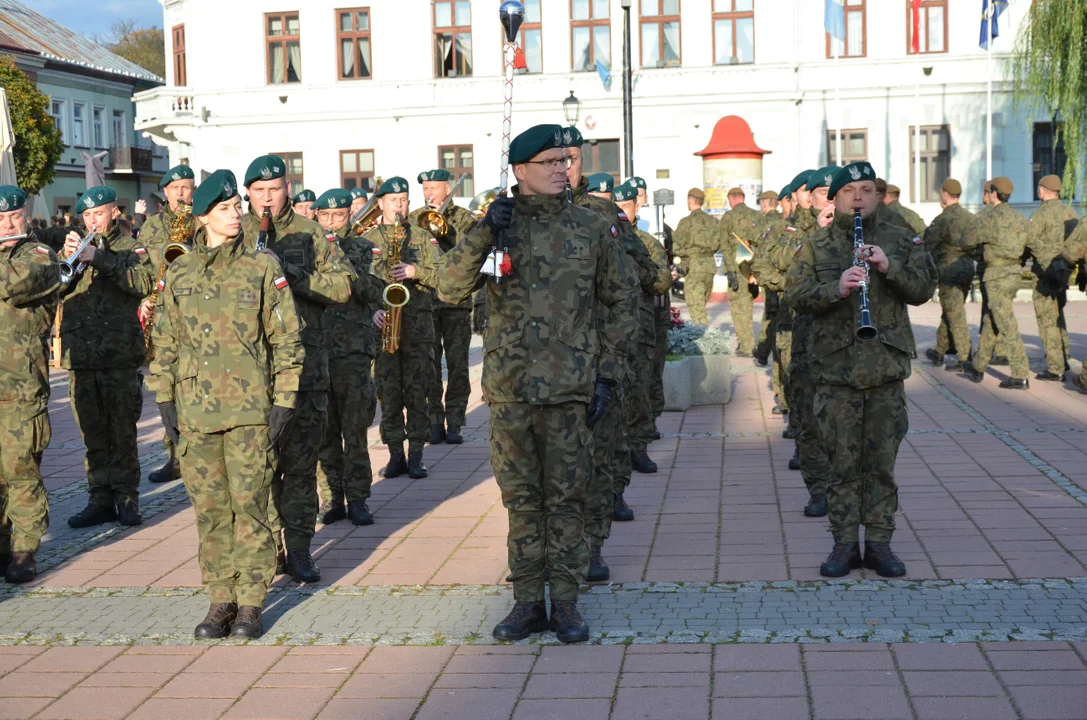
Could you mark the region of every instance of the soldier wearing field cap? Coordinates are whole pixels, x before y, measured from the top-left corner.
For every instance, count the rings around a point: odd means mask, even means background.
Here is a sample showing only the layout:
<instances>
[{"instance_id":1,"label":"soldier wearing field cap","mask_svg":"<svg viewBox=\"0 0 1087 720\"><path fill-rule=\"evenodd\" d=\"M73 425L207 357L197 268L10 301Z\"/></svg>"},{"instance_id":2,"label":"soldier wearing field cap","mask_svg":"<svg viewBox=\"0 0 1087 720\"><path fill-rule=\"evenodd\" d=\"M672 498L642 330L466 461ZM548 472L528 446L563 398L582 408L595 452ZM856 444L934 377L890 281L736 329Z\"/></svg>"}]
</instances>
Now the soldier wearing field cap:
<instances>
[{"instance_id":1,"label":"soldier wearing field cap","mask_svg":"<svg viewBox=\"0 0 1087 720\"><path fill-rule=\"evenodd\" d=\"M725 258L735 260L742 254L750 254L752 258L763 228L762 214L746 205L744 191L737 186L728 191L727 198L731 210L720 218L721 243L720 250ZM757 281L752 271L751 258L739 262L735 275L729 278L729 292L730 312L737 339L737 357L753 357L755 338L753 330L753 302L759 291Z\"/></svg>"},{"instance_id":2,"label":"soldier wearing field cap","mask_svg":"<svg viewBox=\"0 0 1087 720\"><path fill-rule=\"evenodd\" d=\"M312 207L317 198L315 194L312 190L303 190L292 196L292 206L295 213L311 220L315 219L316 210Z\"/></svg>"},{"instance_id":3,"label":"soldier wearing field cap","mask_svg":"<svg viewBox=\"0 0 1087 720\"><path fill-rule=\"evenodd\" d=\"M941 331L952 338L958 356L945 365L945 370L958 372L962 370L962 364L971 357L971 341L966 317L965 300L973 281L975 268L972 254L978 243L976 232L977 218L958 203L962 190L959 180L947 179L941 189L941 204L943 211L935 218L926 231L923 238L925 247L935 262L939 273L939 299L942 311L938 336Z\"/></svg>"},{"instance_id":4,"label":"soldier wearing field cap","mask_svg":"<svg viewBox=\"0 0 1087 720\"><path fill-rule=\"evenodd\" d=\"M886 187L886 191L884 203L887 208L892 211L903 219L908 227L918 236L923 235L926 226L923 220L917 213L901 204L900 200L901 190L897 185L889 184Z\"/></svg>"},{"instance_id":5,"label":"soldier wearing field cap","mask_svg":"<svg viewBox=\"0 0 1087 720\"><path fill-rule=\"evenodd\" d=\"M706 196L701 188L691 188L687 195L687 204L690 214L679 221L674 232L674 255L681 259L682 270L686 273L684 280L684 296L692 322L703 325L709 322L706 305L712 291L714 278L717 269L714 255L719 249L721 243L720 226L715 218L702 210ZM725 253L723 260L724 268L731 284L738 282L735 275L734 258Z\"/></svg>"}]
</instances>

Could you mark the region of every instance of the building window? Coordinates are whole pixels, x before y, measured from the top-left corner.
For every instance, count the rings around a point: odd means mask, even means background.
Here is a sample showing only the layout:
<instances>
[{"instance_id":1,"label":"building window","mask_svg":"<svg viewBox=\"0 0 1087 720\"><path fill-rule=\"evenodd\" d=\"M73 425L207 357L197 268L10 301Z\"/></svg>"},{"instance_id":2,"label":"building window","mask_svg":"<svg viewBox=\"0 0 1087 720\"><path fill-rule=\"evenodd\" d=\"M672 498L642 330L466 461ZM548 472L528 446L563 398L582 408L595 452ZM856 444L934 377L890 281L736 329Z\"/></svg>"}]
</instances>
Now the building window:
<instances>
[{"instance_id":1,"label":"building window","mask_svg":"<svg viewBox=\"0 0 1087 720\"><path fill-rule=\"evenodd\" d=\"M100 105L95 105L92 109L92 136L93 146L97 148L107 147L104 142L105 138L105 130L104 126L105 118L105 107Z\"/></svg>"},{"instance_id":2,"label":"building window","mask_svg":"<svg viewBox=\"0 0 1087 720\"><path fill-rule=\"evenodd\" d=\"M948 0L921 0L919 15L919 43L920 53L947 53L948 16ZM912 50L913 28L911 2L907 0L906 4L907 22L907 54L914 54Z\"/></svg>"},{"instance_id":3,"label":"building window","mask_svg":"<svg viewBox=\"0 0 1087 720\"><path fill-rule=\"evenodd\" d=\"M433 5L433 13L435 45L435 76L441 78L472 76L471 3L467 0L434 0Z\"/></svg>"},{"instance_id":4,"label":"building window","mask_svg":"<svg viewBox=\"0 0 1087 720\"><path fill-rule=\"evenodd\" d=\"M843 166L852 162L867 160L867 129L843 129L840 131L842 152L842 162L838 162L836 150L837 143L835 130L827 130L827 151L828 165L836 165Z\"/></svg>"},{"instance_id":5,"label":"building window","mask_svg":"<svg viewBox=\"0 0 1087 720\"><path fill-rule=\"evenodd\" d=\"M173 65L174 81L174 85L180 87L187 86L187 76L185 42L185 29L184 24L172 27Z\"/></svg>"},{"instance_id":6,"label":"building window","mask_svg":"<svg viewBox=\"0 0 1087 720\"><path fill-rule=\"evenodd\" d=\"M911 197L913 202L938 202L940 198L940 188L950 176L950 167L951 147L949 125L920 127L920 155L921 167L920 174L921 190L919 198L914 185L914 170L916 159L914 144L914 127L909 127L910 147L910 171Z\"/></svg>"},{"instance_id":7,"label":"building window","mask_svg":"<svg viewBox=\"0 0 1087 720\"><path fill-rule=\"evenodd\" d=\"M286 166L286 174L285 176L289 183L289 191L292 196L304 189L303 152L274 152L273 154L283 159Z\"/></svg>"},{"instance_id":8,"label":"building window","mask_svg":"<svg viewBox=\"0 0 1087 720\"><path fill-rule=\"evenodd\" d=\"M681 65L680 36L680 0L640 0L640 15L642 67L672 67Z\"/></svg>"},{"instance_id":9,"label":"building window","mask_svg":"<svg viewBox=\"0 0 1087 720\"><path fill-rule=\"evenodd\" d=\"M527 68L518 70L519 74L542 73L542 28L540 8L541 0L525 0L523 4L525 9L525 17L515 42L523 53ZM504 51L504 41L502 45Z\"/></svg>"},{"instance_id":10,"label":"building window","mask_svg":"<svg viewBox=\"0 0 1087 720\"><path fill-rule=\"evenodd\" d=\"M338 10L339 79L343 80L371 78L371 32L368 7Z\"/></svg>"},{"instance_id":11,"label":"building window","mask_svg":"<svg viewBox=\"0 0 1087 720\"><path fill-rule=\"evenodd\" d=\"M300 16L296 13L283 13L265 14L267 57L267 83L274 84L297 83L301 81Z\"/></svg>"},{"instance_id":12,"label":"building window","mask_svg":"<svg viewBox=\"0 0 1087 720\"><path fill-rule=\"evenodd\" d=\"M56 126L61 133L62 139L66 144L69 144L67 139L66 106L66 100L59 98L51 98L50 107L50 113Z\"/></svg>"},{"instance_id":13,"label":"building window","mask_svg":"<svg viewBox=\"0 0 1087 720\"><path fill-rule=\"evenodd\" d=\"M617 184L619 182L620 172L620 142L616 138L606 140L586 140L582 150L582 171L584 176L596 173L610 173Z\"/></svg>"},{"instance_id":14,"label":"building window","mask_svg":"<svg viewBox=\"0 0 1087 720\"><path fill-rule=\"evenodd\" d=\"M86 105L84 102L73 101L72 144L79 147L86 147L85 121Z\"/></svg>"},{"instance_id":15,"label":"building window","mask_svg":"<svg viewBox=\"0 0 1087 720\"><path fill-rule=\"evenodd\" d=\"M572 67L574 71L591 71L596 69L596 62L600 61L604 66L610 69L610 24L608 0L571 0L571 23Z\"/></svg>"},{"instance_id":16,"label":"building window","mask_svg":"<svg viewBox=\"0 0 1087 720\"><path fill-rule=\"evenodd\" d=\"M754 13L753 8L754 0L714 0L713 11L714 63L720 65L754 63Z\"/></svg>"},{"instance_id":17,"label":"building window","mask_svg":"<svg viewBox=\"0 0 1087 720\"><path fill-rule=\"evenodd\" d=\"M112 143L114 147L128 146L127 137L127 133L126 120L124 111L114 110L112 114Z\"/></svg>"},{"instance_id":18,"label":"building window","mask_svg":"<svg viewBox=\"0 0 1087 720\"><path fill-rule=\"evenodd\" d=\"M836 49L838 57L866 57L866 0L845 0L844 5L845 43L827 34L826 54L828 58L834 57Z\"/></svg>"},{"instance_id":19,"label":"building window","mask_svg":"<svg viewBox=\"0 0 1087 720\"><path fill-rule=\"evenodd\" d=\"M1033 191L1035 200L1040 200L1037 193L1038 184L1042 177L1052 174L1063 177L1067 160L1061 123L1057 124L1059 138L1054 145L1054 139L1053 124L1048 122L1034 123L1033 138Z\"/></svg>"},{"instance_id":20,"label":"building window","mask_svg":"<svg viewBox=\"0 0 1087 720\"><path fill-rule=\"evenodd\" d=\"M341 186L348 191L358 187L364 188L369 192L373 192L374 164L374 150L349 150L340 152L341 178Z\"/></svg>"},{"instance_id":21,"label":"building window","mask_svg":"<svg viewBox=\"0 0 1087 720\"><path fill-rule=\"evenodd\" d=\"M454 183L460 175L465 174L466 176L456 196L470 198L475 196L473 174L473 145L460 145L458 146L439 146L438 151L440 168L447 170L452 174Z\"/></svg>"}]
</instances>

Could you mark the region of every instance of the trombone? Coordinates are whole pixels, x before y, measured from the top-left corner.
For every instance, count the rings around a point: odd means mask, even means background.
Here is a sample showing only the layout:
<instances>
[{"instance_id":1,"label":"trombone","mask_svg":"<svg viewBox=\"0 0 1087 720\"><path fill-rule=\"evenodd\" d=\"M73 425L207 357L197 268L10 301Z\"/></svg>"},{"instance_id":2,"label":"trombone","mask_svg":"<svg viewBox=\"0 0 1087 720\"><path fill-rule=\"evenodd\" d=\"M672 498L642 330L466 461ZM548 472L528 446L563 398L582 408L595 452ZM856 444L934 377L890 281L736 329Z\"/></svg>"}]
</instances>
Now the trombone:
<instances>
[{"instance_id":1,"label":"trombone","mask_svg":"<svg viewBox=\"0 0 1087 720\"><path fill-rule=\"evenodd\" d=\"M376 204L377 196L371 195L364 206L350 218L349 223L352 235L361 236L377 227L380 223L381 217L381 208Z\"/></svg>"},{"instance_id":2,"label":"trombone","mask_svg":"<svg viewBox=\"0 0 1087 720\"><path fill-rule=\"evenodd\" d=\"M416 224L436 237L441 237L446 235L448 231L448 223L445 214L452 202L454 197L468 175L467 173L462 173L453 185L449 195L443 203L437 210L429 209L424 209L417 218Z\"/></svg>"},{"instance_id":3,"label":"trombone","mask_svg":"<svg viewBox=\"0 0 1087 720\"><path fill-rule=\"evenodd\" d=\"M86 267L86 263L82 262L75 264L75 261L89 245L100 249L102 246L102 236L97 232L92 232L81 240L79 247L67 258L59 263L59 274L61 282L65 283L69 283L75 276L83 273Z\"/></svg>"}]
</instances>

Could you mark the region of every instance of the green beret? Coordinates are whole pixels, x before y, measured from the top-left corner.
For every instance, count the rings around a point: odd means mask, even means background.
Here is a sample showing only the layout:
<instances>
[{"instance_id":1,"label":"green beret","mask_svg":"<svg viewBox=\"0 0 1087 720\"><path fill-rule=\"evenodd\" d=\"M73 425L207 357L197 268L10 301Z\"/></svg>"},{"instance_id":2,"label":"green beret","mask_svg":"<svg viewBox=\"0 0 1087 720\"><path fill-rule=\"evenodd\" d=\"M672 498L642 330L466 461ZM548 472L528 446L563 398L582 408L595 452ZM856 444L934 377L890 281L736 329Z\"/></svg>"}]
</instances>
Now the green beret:
<instances>
[{"instance_id":1,"label":"green beret","mask_svg":"<svg viewBox=\"0 0 1087 720\"><path fill-rule=\"evenodd\" d=\"M595 173L587 177L588 189L589 192L612 192L614 187L614 179L612 175L608 173Z\"/></svg>"},{"instance_id":2,"label":"green beret","mask_svg":"<svg viewBox=\"0 0 1087 720\"><path fill-rule=\"evenodd\" d=\"M2 185L0 188L0 212L6 212L18 210L25 207L27 197L25 192L19 187L12 185Z\"/></svg>"},{"instance_id":3,"label":"green beret","mask_svg":"<svg viewBox=\"0 0 1087 720\"><path fill-rule=\"evenodd\" d=\"M365 188L359 187L355 187L350 190L350 194L352 199L367 199L367 193Z\"/></svg>"},{"instance_id":4,"label":"green beret","mask_svg":"<svg viewBox=\"0 0 1087 720\"><path fill-rule=\"evenodd\" d=\"M326 191L316 199L312 207L314 210L329 209L349 208L352 202L352 197L350 192L339 188L335 188Z\"/></svg>"},{"instance_id":5,"label":"green beret","mask_svg":"<svg viewBox=\"0 0 1087 720\"><path fill-rule=\"evenodd\" d=\"M302 190L292 198L292 204L306 202L314 202L317 198L315 193L311 190Z\"/></svg>"},{"instance_id":6,"label":"green beret","mask_svg":"<svg viewBox=\"0 0 1087 720\"><path fill-rule=\"evenodd\" d=\"M564 143L566 147L582 147L584 143L584 139L579 130L576 127L572 126L563 130Z\"/></svg>"},{"instance_id":7,"label":"green beret","mask_svg":"<svg viewBox=\"0 0 1087 720\"><path fill-rule=\"evenodd\" d=\"M623 202L637 199L638 188L629 180L613 188L613 198L615 202Z\"/></svg>"},{"instance_id":8,"label":"green beret","mask_svg":"<svg viewBox=\"0 0 1087 720\"><path fill-rule=\"evenodd\" d=\"M429 171L420 173L417 177L417 180L420 184L426 181L450 181L452 176L446 169L436 169Z\"/></svg>"},{"instance_id":9,"label":"green beret","mask_svg":"<svg viewBox=\"0 0 1087 720\"><path fill-rule=\"evenodd\" d=\"M229 169L219 169L212 173L197 186L192 195L192 214L196 216L202 216L209 212L216 205L232 198L238 194L238 187L235 176Z\"/></svg>"},{"instance_id":10,"label":"green beret","mask_svg":"<svg viewBox=\"0 0 1087 720\"><path fill-rule=\"evenodd\" d=\"M509 151L509 163L514 164L525 163L540 153L547 150L567 147L571 137L569 132L557 124L540 124L532 127L516 136L510 144Z\"/></svg>"},{"instance_id":11,"label":"green beret","mask_svg":"<svg viewBox=\"0 0 1087 720\"><path fill-rule=\"evenodd\" d=\"M175 181L184 180L195 180L195 176L193 170L188 166L184 164L180 164L168 170L160 181L159 186L160 190Z\"/></svg>"},{"instance_id":12,"label":"green beret","mask_svg":"<svg viewBox=\"0 0 1087 720\"><path fill-rule=\"evenodd\" d=\"M783 187L779 193L779 199L791 199L792 195L792 182Z\"/></svg>"},{"instance_id":13,"label":"green beret","mask_svg":"<svg viewBox=\"0 0 1087 720\"><path fill-rule=\"evenodd\" d=\"M855 161L837 170L829 186L828 199L834 198L838 190L850 183L867 180L874 183L877 176L871 164L866 161Z\"/></svg>"},{"instance_id":14,"label":"green beret","mask_svg":"<svg viewBox=\"0 0 1087 720\"><path fill-rule=\"evenodd\" d=\"M830 187L833 179L840 167L836 165L829 165L812 172L806 182L807 189L810 191L820 187Z\"/></svg>"},{"instance_id":15,"label":"green beret","mask_svg":"<svg viewBox=\"0 0 1087 720\"><path fill-rule=\"evenodd\" d=\"M245 175L244 185L247 189L253 182L260 181L268 181L284 177L286 173L286 164L283 159L275 155L266 155L256 158L249 166Z\"/></svg>"},{"instance_id":16,"label":"green beret","mask_svg":"<svg viewBox=\"0 0 1087 720\"><path fill-rule=\"evenodd\" d=\"M409 185L407 180L399 176L395 176L384 181L374 194L378 198L388 194L399 193L405 193L409 192Z\"/></svg>"},{"instance_id":17,"label":"green beret","mask_svg":"<svg viewBox=\"0 0 1087 720\"><path fill-rule=\"evenodd\" d=\"M630 185L636 189L648 189L645 181L642 177L634 176L625 181Z\"/></svg>"},{"instance_id":18,"label":"green beret","mask_svg":"<svg viewBox=\"0 0 1087 720\"><path fill-rule=\"evenodd\" d=\"M81 195L75 206L75 213L81 213L89 209L112 203L116 201L116 192L112 189L108 187L99 185L88 189L83 195Z\"/></svg>"},{"instance_id":19,"label":"green beret","mask_svg":"<svg viewBox=\"0 0 1087 720\"><path fill-rule=\"evenodd\" d=\"M808 169L796 175L790 184L791 192L796 192L800 187L804 186L811 173L816 171L813 169Z\"/></svg>"}]
</instances>

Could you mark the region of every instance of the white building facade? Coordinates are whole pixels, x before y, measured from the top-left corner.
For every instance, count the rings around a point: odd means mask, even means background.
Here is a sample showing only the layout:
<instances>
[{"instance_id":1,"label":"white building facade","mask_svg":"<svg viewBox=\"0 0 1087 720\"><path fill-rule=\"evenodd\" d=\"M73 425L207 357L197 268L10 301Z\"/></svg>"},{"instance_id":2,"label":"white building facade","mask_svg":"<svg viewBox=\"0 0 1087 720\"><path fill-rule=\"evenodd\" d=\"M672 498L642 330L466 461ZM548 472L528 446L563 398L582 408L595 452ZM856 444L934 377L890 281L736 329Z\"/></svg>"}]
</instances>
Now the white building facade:
<instances>
[{"instance_id":1,"label":"white building facade","mask_svg":"<svg viewBox=\"0 0 1087 720\"><path fill-rule=\"evenodd\" d=\"M136 128L169 149L171 163L186 161L199 173L227 166L240 176L254 157L271 151L287 158L294 186L316 190L367 183L370 177L408 176L436 167L474 173L462 196L497 184L500 164L503 87L502 35L497 0L375 0L353 7L348 0L271 3L255 0L162 0L167 33L167 86L138 94ZM763 150L762 185L776 191L804 167L819 167L835 159L834 129L841 128L843 159L869 159L880 175L903 189L902 199L929 220L938 213L938 187L948 175L962 181L966 202L977 205L986 175L986 53L979 48L980 3L975 0L923 0L919 54L910 53L908 0L845 0L847 34L836 61L823 25L824 3L817 0L634 0L630 15L633 86L633 168L654 189L672 189L680 206L688 188L703 185L702 158L694 154L707 145L716 122L727 114L743 117ZM528 0L521 41L528 67L514 77L513 134L537 123L565 123L563 102L572 92L579 102L577 125L586 138L587 169L623 176L622 64L624 36L623 0ZM1004 67L1030 0L1014 0L1002 17L993 55L993 176L1007 175L1016 185L1013 204L1033 204L1037 178L1064 166L1060 153L1053 150L1051 117L1030 117L1014 107ZM921 125L922 183L913 188L913 125ZM665 207L672 224L687 208Z\"/></svg>"}]
</instances>

